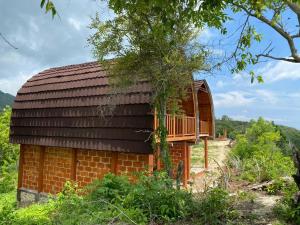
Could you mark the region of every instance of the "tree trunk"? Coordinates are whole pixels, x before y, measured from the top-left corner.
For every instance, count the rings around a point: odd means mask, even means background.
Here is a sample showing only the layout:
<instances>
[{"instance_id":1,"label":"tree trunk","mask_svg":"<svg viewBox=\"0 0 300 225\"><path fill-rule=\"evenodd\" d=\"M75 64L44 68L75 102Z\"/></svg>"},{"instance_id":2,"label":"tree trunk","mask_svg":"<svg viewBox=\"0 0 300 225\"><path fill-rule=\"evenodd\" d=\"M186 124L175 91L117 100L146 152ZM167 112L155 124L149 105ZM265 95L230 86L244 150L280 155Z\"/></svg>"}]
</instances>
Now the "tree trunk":
<instances>
[{"instance_id":1,"label":"tree trunk","mask_svg":"<svg viewBox=\"0 0 300 225\"><path fill-rule=\"evenodd\" d=\"M164 165L164 169L167 173L170 178L172 175L172 167L170 158L168 145L167 140L167 136L168 132L166 126L166 111L167 105L166 100L167 99L163 98L159 101L159 104L157 108L158 110L158 119L159 125L157 129L158 137L160 141L159 145L160 151L160 156Z\"/></svg>"}]
</instances>

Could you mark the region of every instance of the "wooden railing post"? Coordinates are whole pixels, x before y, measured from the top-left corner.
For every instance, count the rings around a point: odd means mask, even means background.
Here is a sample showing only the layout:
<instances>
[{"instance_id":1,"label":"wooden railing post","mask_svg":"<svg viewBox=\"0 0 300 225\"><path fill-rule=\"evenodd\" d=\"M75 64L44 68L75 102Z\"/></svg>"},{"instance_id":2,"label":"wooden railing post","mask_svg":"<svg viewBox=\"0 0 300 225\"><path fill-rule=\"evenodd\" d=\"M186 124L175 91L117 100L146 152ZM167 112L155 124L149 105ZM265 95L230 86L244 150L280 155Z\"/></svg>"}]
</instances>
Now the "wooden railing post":
<instances>
[{"instance_id":1,"label":"wooden railing post","mask_svg":"<svg viewBox=\"0 0 300 225\"><path fill-rule=\"evenodd\" d=\"M174 114L173 116L173 137L177 136L176 135L176 118Z\"/></svg>"}]
</instances>

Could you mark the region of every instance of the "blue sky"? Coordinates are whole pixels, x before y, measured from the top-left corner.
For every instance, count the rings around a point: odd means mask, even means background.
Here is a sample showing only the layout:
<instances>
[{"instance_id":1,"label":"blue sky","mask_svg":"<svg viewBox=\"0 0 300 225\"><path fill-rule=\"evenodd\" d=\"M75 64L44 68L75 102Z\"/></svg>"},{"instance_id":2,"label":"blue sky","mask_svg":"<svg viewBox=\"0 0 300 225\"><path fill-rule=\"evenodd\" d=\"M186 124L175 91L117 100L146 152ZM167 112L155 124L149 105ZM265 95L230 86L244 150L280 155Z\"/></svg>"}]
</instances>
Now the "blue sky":
<instances>
[{"instance_id":1,"label":"blue sky","mask_svg":"<svg viewBox=\"0 0 300 225\"><path fill-rule=\"evenodd\" d=\"M94 60L86 40L91 33L89 28L90 18L97 12L104 18L112 15L100 1L90 0L77 0L55 1L61 18L51 19L51 15L45 15L39 7L39 3L35 0L20 1L16 0L0 0L0 32L19 49L16 50L7 45L4 41L0 40L0 90L15 95L22 84L34 74L44 69L52 67L85 62ZM255 119L261 116L276 123L286 125L300 129L300 64L296 64L277 61L269 61L257 65L253 70L258 74L262 74L265 80L264 84L251 84L249 76L245 73L232 74L225 68L210 75L198 73L198 77L207 79L213 93L216 117L220 117L225 114L235 119L244 120ZM258 30L264 33L263 42L259 45L254 45L252 50L257 51L263 50L272 40L275 55L289 56L288 46L280 36L259 22L253 21ZM209 43L215 55L221 55L225 52L230 52L235 45L237 36L226 40L213 30L204 29L200 38L203 43ZM229 33L244 20L244 15L235 15L233 21L228 22ZM222 45L218 45L219 39L223 39Z\"/></svg>"}]
</instances>

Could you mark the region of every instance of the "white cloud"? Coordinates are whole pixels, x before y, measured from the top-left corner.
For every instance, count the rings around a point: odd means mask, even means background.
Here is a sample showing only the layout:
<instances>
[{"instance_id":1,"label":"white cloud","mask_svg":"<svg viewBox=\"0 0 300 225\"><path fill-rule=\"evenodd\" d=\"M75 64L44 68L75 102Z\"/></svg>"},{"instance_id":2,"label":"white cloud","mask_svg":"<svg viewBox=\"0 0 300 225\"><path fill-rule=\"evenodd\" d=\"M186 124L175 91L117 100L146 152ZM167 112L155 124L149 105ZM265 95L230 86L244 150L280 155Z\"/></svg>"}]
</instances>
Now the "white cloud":
<instances>
[{"instance_id":1,"label":"white cloud","mask_svg":"<svg viewBox=\"0 0 300 225\"><path fill-rule=\"evenodd\" d=\"M213 95L214 97L214 105L217 107L232 107L245 106L250 104L254 102L255 101L255 97L251 96L251 94L246 92L238 91L229 91L231 92L221 93L217 93Z\"/></svg>"},{"instance_id":2,"label":"white cloud","mask_svg":"<svg viewBox=\"0 0 300 225\"><path fill-rule=\"evenodd\" d=\"M278 102L278 99L275 93L271 91L267 90L264 90L260 89L262 90L257 90L255 91L257 95L256 98L258 98L258 100L272 104L274 104Z\"/></svg>"},{"instance_id":3,"label":"white cloud","mask_svg":"<svg viewBox=\"0 0 300 225\"><path fill-rule=\"evenodd\" d=\"M0 79L0 83L1 91L6 92L4 93L9 93L13 95L16 95L17 91L21 88L20 87L34 74L38 72L34 71L32 73L28 74L18 73L20 74L15 75L10 78L8 78ZM15 79L15 78L17 75L18 79Z\"/></svg>"},{"instance_id":4,"label":"white cloud","mask_svg":"<svg viewBox=\"0 0 300 225\"><path fill-rule=\"evenodd\" d=\"M220 88L224 87L225 84L226 83L220 80L218 80L216 84L217 87Z\"/></svg>"},{"instance_id":5,"label":"white cloud","mask_svg":"<svg viewBox=\"0 0 300 225\"><path fill-rule=\"evenodd\" d=\"M78 20L72 17L69 17L68 19L68 23L74 28L78 31L80 31L83 24Z\"/></svg>"},{"instance_id":6,"label":"white cloud","mask_svg":"<svg viewBox=\"0 0 300 225\"><path fill-rule=\"evenodd\" d=\"M267 64L263 67L257 70L257 73L262 75L264 78L266 82L274 82L284 80L296 80L300 79L300 64L295 63L291 63L282 61L277 61L279 62L272 62Z\"/></svg>"}]
</instances>

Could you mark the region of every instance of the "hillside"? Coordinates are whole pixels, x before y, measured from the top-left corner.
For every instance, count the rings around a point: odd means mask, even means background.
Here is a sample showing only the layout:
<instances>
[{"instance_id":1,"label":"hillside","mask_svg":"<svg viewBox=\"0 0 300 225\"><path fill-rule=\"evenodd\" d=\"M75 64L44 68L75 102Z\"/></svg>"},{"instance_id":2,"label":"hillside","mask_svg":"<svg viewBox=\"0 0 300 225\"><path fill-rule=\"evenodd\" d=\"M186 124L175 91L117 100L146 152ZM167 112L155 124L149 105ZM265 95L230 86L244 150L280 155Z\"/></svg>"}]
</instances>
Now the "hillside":
<instances>
[{"instance_id":1,"label":"hillside","mask_svg":"<svg viewBox=\"0 0 300 225\"><path fill-rule=\"evenodd\" d=\"M14 96L7 93L5 93L1 91L0 92L0 110L1 110L7 105L12 105L13 102L15 97Z\"/></svg>"},{"instance_id":2,"label":"hillside","mask_svg":"<svg viewBox=\"0 0 300 225\"><path fill-rule=\"evenodd\" d=\"M240 133L244 133L246 129L250 126L250 122L234 120L227 116L224 116L220 119L216 119L216 136L218 137L219 134L222 135L224 131L225 127L227 131L227 136L232 139L234 139L236 135ZM280 131L284 137L285 136L287 140L291 141L294 145L296 145L299 150L300 148L300 131L294 128L293 128L286 126L280 125L276 125L280 130Z\"/></svg>"}]
</instances>

